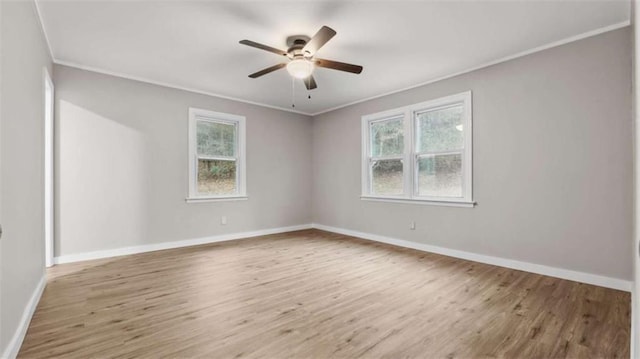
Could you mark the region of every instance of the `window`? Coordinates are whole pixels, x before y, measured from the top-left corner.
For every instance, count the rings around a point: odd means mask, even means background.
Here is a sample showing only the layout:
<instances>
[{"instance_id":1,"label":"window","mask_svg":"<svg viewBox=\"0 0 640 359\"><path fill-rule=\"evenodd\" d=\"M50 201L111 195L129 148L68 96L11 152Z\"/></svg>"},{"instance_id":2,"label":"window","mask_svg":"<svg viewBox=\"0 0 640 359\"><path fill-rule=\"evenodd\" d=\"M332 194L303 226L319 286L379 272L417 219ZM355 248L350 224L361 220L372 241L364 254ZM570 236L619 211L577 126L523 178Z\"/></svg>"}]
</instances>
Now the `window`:
<instances>
[{"instance_id":1,"label":"window","mask_svg":"<svg viewBox=\"0 0 640 359\"><path fill-rule=\"evenodd\" d=\"M472 206L472 138L471 91L430 101L362 117L362 147L363 151L362 166L362 199L420 202L430 204Z\"/></svg>"},{"instance_id":2,"label":"window","mask_svg":"<svg viewBox=\"0 0 640 359\"><path fill-rule=\"evenodd\" d=\"M246 199L245 152L245 117L191 108L189 114L189 194L188 201L234 199Z\"/></svg>"}]
</instances>

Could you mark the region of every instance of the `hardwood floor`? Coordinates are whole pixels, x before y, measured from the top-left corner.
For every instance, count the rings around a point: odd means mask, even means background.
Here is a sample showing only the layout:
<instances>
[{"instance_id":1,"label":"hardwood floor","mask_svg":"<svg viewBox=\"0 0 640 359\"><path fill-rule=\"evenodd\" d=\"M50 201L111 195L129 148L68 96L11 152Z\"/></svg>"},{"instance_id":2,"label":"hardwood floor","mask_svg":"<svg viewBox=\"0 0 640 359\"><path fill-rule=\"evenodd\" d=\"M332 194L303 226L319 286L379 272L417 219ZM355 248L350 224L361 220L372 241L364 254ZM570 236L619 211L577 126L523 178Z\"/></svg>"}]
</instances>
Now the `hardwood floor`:
<instances>
[{"instance_id":1,"label":"hardwood floor","mask_svg":"<svg viewBox=\"0 0 640 359\"><path fill-rule=\"evenodd\" d=\"M386 245L316 230L307 230L243 240L56 266L48 272L49 282L36 311L19 354L20 358L58 357L73 358L196 357L219 358L255 357L268 358L388 357L451 358L505 357L512 358L609 358L629 356L630 322L630 293Z\"/></svg>"}]
</instances>

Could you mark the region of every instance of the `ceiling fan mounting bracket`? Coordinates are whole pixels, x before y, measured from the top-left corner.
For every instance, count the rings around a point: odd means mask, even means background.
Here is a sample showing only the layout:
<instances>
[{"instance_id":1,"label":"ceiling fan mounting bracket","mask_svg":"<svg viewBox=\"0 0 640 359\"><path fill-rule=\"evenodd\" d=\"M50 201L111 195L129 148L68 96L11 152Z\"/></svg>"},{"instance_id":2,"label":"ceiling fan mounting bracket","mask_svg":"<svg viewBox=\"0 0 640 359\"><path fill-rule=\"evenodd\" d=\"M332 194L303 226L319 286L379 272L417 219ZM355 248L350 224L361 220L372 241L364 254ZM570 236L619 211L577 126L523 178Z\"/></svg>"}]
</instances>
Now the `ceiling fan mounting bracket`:
<instances>
[{"instance_id":1,"label":"ceiling fan mounting bracket","mask_svg":"<svg viewBox=\"0 0 640 359\"><path fill-rule=\"evenodd\" d=\"M294 35L287 37L286 42L286 43L288 47L292 47L295 45L296 47L300 46L300 48L304 47L304 46L310 39L310 37L305 35Z\"/></svg>"}]
</instances>

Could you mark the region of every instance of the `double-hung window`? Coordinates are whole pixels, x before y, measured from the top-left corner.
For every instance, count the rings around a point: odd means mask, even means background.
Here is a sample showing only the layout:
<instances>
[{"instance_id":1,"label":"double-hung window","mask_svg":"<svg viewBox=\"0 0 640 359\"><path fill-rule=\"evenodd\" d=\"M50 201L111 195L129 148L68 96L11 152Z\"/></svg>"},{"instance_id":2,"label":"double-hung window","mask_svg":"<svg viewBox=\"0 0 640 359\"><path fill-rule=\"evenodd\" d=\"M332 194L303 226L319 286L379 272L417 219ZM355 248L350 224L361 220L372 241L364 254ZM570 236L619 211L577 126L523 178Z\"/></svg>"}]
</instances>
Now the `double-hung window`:
<instances>
[{"instance_id":1,"label":"double-hung window","mask_svg":"<svg viewBox=\"0 0 640 359\"><path fill-rule=\"evenodd\" d=\"M374 120L368 122L368 127L370 135L370 154L368 161L369 188L371 194L385 196L399 196L403 195L404 181L403 177L404 165L403 167L405 149L404 138L404 120L402 116L392 116Z\"/></svg>"},{"instance_id":2,"label":"double-hung window","mask_svg":"<svg viewBox=\"0 0 640 359\"><path fill-rule=\"evenodd\" d=\"M189 200L244 199L246 195L245 154L245 117L198 109L189 108Z\"/></svg>"},{"instance_id":3,"label":"double-hung window","mask_svg":"<svg viewBox=\"0 0 640 359\"><path fill-rule=\"evenodd\" d=\"M471 92L466 92L455 95L379 113L369 115L362 117L362 198L398 201L411 201L433 204L472 206L472 115Z\"/></svg>"}]
</instances>

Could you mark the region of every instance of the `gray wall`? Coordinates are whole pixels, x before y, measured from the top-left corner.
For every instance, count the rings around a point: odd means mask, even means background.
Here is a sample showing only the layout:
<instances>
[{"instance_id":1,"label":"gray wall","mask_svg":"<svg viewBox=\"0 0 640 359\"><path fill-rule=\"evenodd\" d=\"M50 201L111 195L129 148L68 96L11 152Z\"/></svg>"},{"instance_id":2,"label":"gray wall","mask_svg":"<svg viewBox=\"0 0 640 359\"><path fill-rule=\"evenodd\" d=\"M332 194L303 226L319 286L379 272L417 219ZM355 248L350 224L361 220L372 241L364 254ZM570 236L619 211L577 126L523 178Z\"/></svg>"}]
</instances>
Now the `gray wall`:
<instances>
[{"instance_id":1,"label":"gray wall","mask_svg":"<svg viewBox=\"0 0 640 359\"><path fill-rule=\"evenodd\" d=\"M316 223L477 253L557 267L628 280L632 280L632 214L633 188L631 94L631 29L626 28L558 47L425 86L351 106L315 117L313 123L313 218ZM473 91L474 197L478 204L476 208L456 208L360 201L360 116L461 92ZM409 230L409 221L417 221L416 231Z\"/></svg>"},{"instance_id":2,"label":"gray wall","mask_svg":"<svg viewBox=\"0 0 640 359\"><path fill-rule=\"evenodd\" d=\"M311 223L311 140L312 121L310 117L187 92L57 65L54 69L54 81L56 88L56 185L56 256L256 230ZM188 107L194 107L247 116L247 201L187 204L188 162ZM222 226L219 219L223 215L228 217L228 225Z\"/></svg>"},{"instance_id":3,"label":"gray wall","mask_svg":"<svg viewBox=\"0 0 640 359\"><path fill-rule=\"evenodd\" d=\"M0 218L4 231L0 244L0 272L2 277L0 283L0 354L5 351L17 328L27 304L44 272L44 220L43 203L44 199L43 162L44 111L43 98L43 66L52 67L33 1L20 2L2 2L0 38L1 55L0 90L1 95L0 112Z\"/></svg>"}]
</instances>

